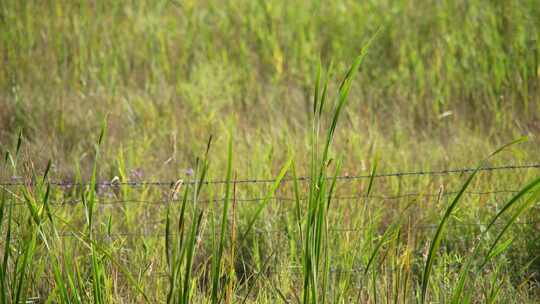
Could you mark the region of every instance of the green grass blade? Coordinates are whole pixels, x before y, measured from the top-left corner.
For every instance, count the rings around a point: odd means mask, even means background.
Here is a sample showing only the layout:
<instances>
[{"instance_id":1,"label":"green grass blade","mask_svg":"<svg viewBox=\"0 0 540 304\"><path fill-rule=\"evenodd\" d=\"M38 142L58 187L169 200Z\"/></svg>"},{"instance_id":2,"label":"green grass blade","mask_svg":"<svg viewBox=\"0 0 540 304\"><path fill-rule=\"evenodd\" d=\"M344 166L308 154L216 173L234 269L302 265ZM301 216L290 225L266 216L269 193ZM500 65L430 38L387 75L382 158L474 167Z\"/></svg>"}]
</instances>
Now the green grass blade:
<instances>
[{"instance_id":1,"label":"green grass blade","mask_svg":"<svg viewBox=\"0 0 540 304\"><path fill-rule=\"evenodd\" d=\"M247 227L238 242L240 244L243 242L253 227L255 222L259 217L261 213L272 198L274 194L280 186L282 180L288 171L292 163L292 156L287 162L281 169L272 186L268 192L264 199L259 205L256 210L254 214L248 222Z\"/></svg>"},{"instance_id":2,"label":"green grass blade","mask_svg":"<svg viewBox=\"0 0 540 304\"><path fill-rule=\"evenodd\" d=\"M222 213L221 228L219 241L217 251L217 255L213 257L212 287L212 292L211 299L214 304L218 303L219 281L221 270L221 260L223 253L224 248L227 219L228 209L230 200L232 180L232 172L233 150L233 137L231 132L228 143L226 183L225 187L225 198Z\"/></svg>"},{"instance_id":3,"label":"green grass blade","mask_svg":"<svg viewBox=\"0 0 540 304\"><path fill-rule=\"evenodd\" d=\"M480 164L470 175L450 204L447 208L437 228L434 236L432 239L425 264L422 278L421 293L421 303L425 303L430 276L436 253L442 239L444 228L453 211L458 204L465 191L468 187L472 180L478 172L484 165L488 159L494 156L510 146L524 141L526 138L521 138L502 146L489 155L486 159L481 162Z\"/></svg>"},{"instance_id":4,"label":"green grass blade","mask_svg":"<svg viewBox=\"0 0 540 304\"><path fill-rule=\"evenodd\" d=\"M453 291L452 299L452 303L460 303L463 291L464 291L467 278L474 261L479 253L480 246L484 238L487 234L494 226L498 219L509 211L520 199L540 185L540 178L537 178L524 187L508 201L494 217L490 221L485 229L480 236L476 246L471 255L461 268L456 286ZM479 269L482 269L493 256L492 250L494 250L497 243L510 226L510 225L514 223L518 216L524 212L534 201L538 194L538 189L536 193L532 195L529 199L514 215L507 223L503 229L498 235L489 250Z\"/></svg>"}]
</instances>

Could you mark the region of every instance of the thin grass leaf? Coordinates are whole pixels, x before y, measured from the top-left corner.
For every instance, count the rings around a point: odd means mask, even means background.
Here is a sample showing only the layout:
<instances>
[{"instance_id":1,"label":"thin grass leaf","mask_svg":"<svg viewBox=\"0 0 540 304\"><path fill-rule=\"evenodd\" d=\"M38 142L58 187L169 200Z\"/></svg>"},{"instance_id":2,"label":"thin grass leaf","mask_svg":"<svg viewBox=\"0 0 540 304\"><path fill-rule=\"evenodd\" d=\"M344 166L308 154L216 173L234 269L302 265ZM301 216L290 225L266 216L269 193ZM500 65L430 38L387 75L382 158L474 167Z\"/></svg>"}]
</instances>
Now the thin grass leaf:
<instances>
[{"instance_id":1,"label":"thin grass leaf","mask_svg":"<svg viewBox=\"0 0 540 304\"><path fill-rule=\"evenodd\" d=\"M525 140L523 137L502 146L489 155L486 159L482 161L478 167L472 172L468 178L447 208L437 228L434 236L432 239L425 264L422 278L421 293L421 303L425 303L429 281L436 252L441 242L445 226L453 211L457 206L463 194L475 176L488 160L502 151L509 146L519 143Z\"/></svg>"},{"instance_id":2,"label":"thin grass leaf","mask_svg":"<svg viewBox=\"0 0 540 304\"><path fill-rule=\"evenodd\" d=\"M232 131L228 143L227 164L225 194L225 198L222 213L221 226L220 237L217 250L217 255L213 257L212 287L212 291L211 298L214 304L218 303L218 298L219 280L221 272L221 259L223 254L225 239L227 216L231 192L232 171L233 151L233 142Z\"/></svg>"},{"instance_id":3,"label":"thin grass leaf","mask_svg":"<svg viewBox=\"0 0 540 304\"><path fill-rule=\"evenodd\" d=\"M452 303L459 303L463 292L465 288L466 279L468 278L468 274L473 265L473 262L479 253L480 247L481 244L487 234L494 226L498 219L499 219L511 209L520 199L540 185L540 177L539 177L528 184L524 187L507 202L495 216L491 219L486 228L481 234L472 254L462 266L460 270L458 281L452 295ZM483 268L489 260L487 257L492 253L490 253L498 241L507 230L515 221L519 215L533 203L539 192L533 195L529 199L505 226L503 230L498 235L496 239L493 243L480 268Z\"/></svg>"},{"instance_id":4,"label":"thin grass leaf","mask_svg":"<svg viewBox=\"0 0 540 304\"><path fill-rule=\"evenodd\" d=\"M252 282L248 285L248 289L241 303L241 304L245 304L250 294L250 293L254 287L256 282L258 281L264 271L267 267L267 266L272 259L276 252L276 250L274 249L269 256L265 259L261 268L262 268L262 270L258 272L256 276Z\"/></svg>"},{"instance_id":5,"label":"thin grass leaf","mask_svg":"<svg viewBox=\"0 0 540 304\"><path fill-rule=\"evenodd\" d=\"M254 224L259 217L261 213L272 198L274 194L277 190L281 184L282 179L284 178L289 169L293 161L291 157L281 169L272 186L264 199L259 205L256 210L254 214L248 222L247 227L244 232L240 239L239 244L240 244L244 241L251 230L253 228Z\"/></svg>"}]
</instances>

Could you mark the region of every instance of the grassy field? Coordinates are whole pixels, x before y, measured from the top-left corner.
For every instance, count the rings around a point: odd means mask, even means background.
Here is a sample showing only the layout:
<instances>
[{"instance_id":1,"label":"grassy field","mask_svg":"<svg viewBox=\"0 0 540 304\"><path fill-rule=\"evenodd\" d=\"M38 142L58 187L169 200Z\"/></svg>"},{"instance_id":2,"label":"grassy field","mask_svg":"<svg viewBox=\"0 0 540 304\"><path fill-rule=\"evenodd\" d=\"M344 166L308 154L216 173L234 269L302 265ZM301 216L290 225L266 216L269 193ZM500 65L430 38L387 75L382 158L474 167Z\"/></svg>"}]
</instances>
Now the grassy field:
<instances>
[{"instance_id":1,"label":"grassy field","mask_svg":"<svg viewBox=\"0 0 540 304\"><path fill-rule=\"evenodd\" d=\"M0 303L539 303L540 299L540 167L502 168L511 165L540 164L540 5L535 1L232 1L36 1L0 0L0 203ZM473 168L464 172L438 172L457 168ZM416 174L389 176L391 172L420 172Z\"/></svg>"}]
</instances>

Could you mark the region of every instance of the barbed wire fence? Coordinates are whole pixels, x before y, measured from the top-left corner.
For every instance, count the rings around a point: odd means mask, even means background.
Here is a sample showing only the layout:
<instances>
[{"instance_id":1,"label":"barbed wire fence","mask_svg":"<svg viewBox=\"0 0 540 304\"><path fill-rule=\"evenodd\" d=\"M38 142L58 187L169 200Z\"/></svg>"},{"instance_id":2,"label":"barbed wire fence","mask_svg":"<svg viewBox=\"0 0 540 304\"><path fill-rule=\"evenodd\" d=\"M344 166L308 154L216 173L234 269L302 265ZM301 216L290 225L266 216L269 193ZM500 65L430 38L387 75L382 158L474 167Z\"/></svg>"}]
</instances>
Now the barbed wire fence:
<instances>
[{"instance_id":1,"label":"barbed wire fence","mask_svg":"<svg viewBox=\"0 0 540 304\"><path fill-rule=\"evenodd\" d=\"M443 170L392 172L369 175L347 175L337 176L336 180L343 181L347 183L355 180L370 179L446 176L450 175L469 174L477 170L481 172L512 171L537 170L540 176L540 162L530 164L496 166L476 168L460 168ZM331 199L337 202L347 201L360 203L366 200L382 202L397 201L405 199L415 200L447 197L459 194L458 188L440 191L412 192L393 194L369 194L334 195ZM45 183L54 187L60 187L62 191L67 191L76 187L86 187L93 186L103 189L117 189L123 187L137 188L158 187L162 190L169 191L177 185L178 181L99 181L92 183L85 181L49 181ZM158 241L167 237L176 237L180 234L172 232L166 235L164 228L165 219L150 223L153 228L145 228L140 231L114 232L96 232L92 234L94 238L106 241L125 240L148 240L152 239ZM98 195L96 203L105 206L120 206L143 205L147 208L165 207L181 203L183 199L127 199L102 196ZM282 242L300 231L285 226L279 229L267 229L255 228L250 232L266 238L272 234L278 243L268 258L274 258L281 253ZM295 197L274 195L270 197L259 196L251 197L234 197L234 203L254 203L271 202L277 204L295 203L297 200L306 201L307 197ZM505 189L485 189L463 192L464 196L491 197L501 195L514 195L521 191L517 189L507 188ZM251 276L257 276L261 274L272 275L279 273L300 274L302 270L301 265L291 265L277 269L265 266L261 269L252 269ZM275 183L275 179L240 179L231 181L221 180L207 180L204 184L217 185L229 184L260 185ZM9 180L11 181L0 181L0 190L4 190L13 194L17 187L26 187L36 185L36 181ZM355 275L366 271L365 266L358 265L353 267L334 266L329 269L330 273L338 275ZM374 227L330 227L327 232L338 234L350 234L361 233ZM66 207L83 204L83 199L69 197L48 201L51 206ZM451 227L463 229L477 229L481 230L487 228L487 223L453 221ZM540 229L540 218L516 221L514 224L518 229ZM429 231L437 229L438 225L420 221L416 223L404 223L408 228L417 231ZM63 239L83 239L87 236L81 231L61 231L55 237ZM197 203L216 203L225 202L225 197L197 199ZM166 279L171 275L160 271L148 273L148 276L157 279ZM4 206L24 206L25 202L18 200L13 200ZM311 177L304 176L296 178L297 182L309 182ZM280 182L284 184L294 181L293 177L286 177ZM189 181L182 181L182 185L193 186L195 182ZM504 223L497 223L493 226L504 226ZM187 199L189 203L194 199Z\"/></svg>"},{"instance_id":2,"label":"barbed wire fence","mask_svg":"<svg viewBox=\"0 0 540 304\"><path fill-rule=\"evenodd\" d=\"M514 171L534 169L540 169L540 163L531 163L533 164L509 165L474 168L461 168L444 170L393 172L370 175L347 175L337 176L336 180L349 181L363 179L422 176L443 176L455 174L469 174L477 170L483 172L508 171ZM94 183L82 181L46 181L48 185L64 188L91 186L93 185L104 188L131 187L166 187L173 188L179 181L116 181L98 181ZM357 194L345 196L336 195L330 198L334 201L358 201L365 199L384 201L392 201L406 199L446 197L458 194L459 190L453 189L448 191L426 192L413 192L394 195ZM163 206L182 202L181 199L146 200L142 199L119 199L98 197L97 204L102 205L123 206L133 204L147 205L152 207ZM297 200L304 201L309 198L303 197L273 196L269 197L248 197L234 198L235 203L260 203L266 201L281 203L293 202ZM102 237L113 238L131 237L135 238L148 237L163 237L165 233L154 232L130 232L103 234ZM518 189L490 189L492 190L467 191L462 194L469 196L490 196L502 194L512 195L518 193ZM276 179L241 179L228 181L224 180L214 180L206 181L205 184L224 184L228 183L239 184L263 184L274 183ZM31 186L38 183L25 181L12 180L0 182L0 188L10 192L17 187ZM71 206L83 203L83 199L68 198L60 200L52 200L47 203L53 206ZM338 233L360 232L366 228L348 227L331 228L330 231ZM482 223L455 223L454 227L481 227L486 225ZM198 199L197 203L216 203L223 202L226 198L216 198L212 199ZM279 233L291 233L284 230L254 230L254 233L264 234ZM413 227L420 230L434 229L438 225L428 224L418 224ZM539 225L540 221L527 221L514 223L518 225ZM27 203L19 201L12 201L5 206L21 206ZM58 237L76 237L75 233L61 233ZM310 181L310 177L304 176L295 179L300 182ZM293 177L285 177L281 182L286 183L294 181ZM195 185L194 181L185 181L183 185ZM186 200L193 203L192 199ZM335 177L327 177L332 180Z\"/></svg>"}]
</instances>

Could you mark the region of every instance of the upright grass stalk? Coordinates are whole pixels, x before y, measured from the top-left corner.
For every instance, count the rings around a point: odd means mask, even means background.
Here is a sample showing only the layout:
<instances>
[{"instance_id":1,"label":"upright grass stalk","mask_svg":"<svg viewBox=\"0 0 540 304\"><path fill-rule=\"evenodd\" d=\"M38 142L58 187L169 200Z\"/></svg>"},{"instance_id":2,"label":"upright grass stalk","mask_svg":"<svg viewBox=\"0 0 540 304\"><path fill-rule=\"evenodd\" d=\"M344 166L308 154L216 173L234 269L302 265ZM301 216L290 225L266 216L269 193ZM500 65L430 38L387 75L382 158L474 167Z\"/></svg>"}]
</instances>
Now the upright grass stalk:
<instances>
[{"instance_id":1,"label":"upright grass stalk","mask_svg":"<svg viewBox=\"0 0 540 304\"><path fill-rule=\"evenodd\" d=\"M36 226L37 212L35 208L30 209L30 214L28 220L28 230L24 238L18 242L22 247L14 251L12 250L13 230L13 212L14 204L12 200L8 207L7 225L3 260L0 273L2 297L1 296L2 303L18 303L23 300L26 301L26 296L28 285L28 274L36 248L37 230ZM4 167L10 164L13 175L17 174L18 160L23 138L21 131L19 133L14 155L6 151ZM2 200L0 208L0 229L3 227L2 223L4 219L5 201L5 192L2 190ZM25 185L21 190L26 199ZM10 259L14 260L10 266Z\"/></svg>"},{"instance_id":2,"label":"upright grass stalk","mask_svg":"<svg viewBox=\"0 0 540 304\"><path fill-rule=\"evenodd\" d=\"M94 208L96 201L96 190L97 170L99 162L101 145L105 134L105 120L104 122L99 137L94 149L95 151L95 156L89 188L82 194L82 198L85 208L87 223L87 237L90 242L91 270L92 270L92 287L93 302L96 304L103 304L107 302L107 296L108 292L105 285L106 277L106 272L105 267L93 241L94 241L93 231L94 215Z\"/></svg>"},{"instance_id":3,"label":"upright grass stalk","mask_svg":"<svg viewBox=\"0 0 540 304\"><path fill-rule=\"evenodd\" d=\"M222 208L221 226L220 228L219 241L214 249L214 253L212 257L212 286L211 299L214 304L218 303L219 299L218 295L220 290L219 281L221 274L221 263L225 242L225 236L227 229L227 223L228 211L230 200L232 181L233 143L232 131L228 142L227 157L226 183L225 186L225 195L224 204Z\"/></svg>"},{"instance_id":4,"label":"upright grass stalk","mask_svg":"<svg viewBox=\"0 0 540 304\"><path fill-rule=\"evenodd\" d=\"M212 303L218 303L226 295L222 291L219 281L221 277L222 258L225 244L225 235L227 228L228 209L231 198L231 185L233 184L232 175L233 146L232 131L228 145L228 154L226 183L224 204L222 208L221 223L218 243L213 245L212 266L212 290L211 297ZM249 234L263 211L272 198L274 194L278 189L292 162L292 156L281 169L279 173L264 199L255 210L253 215L249 220L248 218L247 226L244 231L238 239L237 244L241 245ZM213 231L213 235L216 235L215 231ZM225 280L230 280L226 276Z\"/></svg>"},{"instance_id":5,"label":"upright grass stalk","mask_svg":"<svg viewBox=\"0 0 540 304\"><path fill-rule=\"evenodd\" d=\"M7 222L6 226L6 233L4 239L4 243L2 264L0 264L0 289L1 303L3 304L8 303L8 297L9 299L8 290L8 268L9 252L11 240L12 206L6 206L7 202L5 191L1 191L0 202L0 231L3 235L4 220ZM6 208L8 213L6 219L5 216Z\"/></svg>"},{"instance_id":6,"label":"upright grass stalk","mask_svg":"<svg viewBox=\"0 0 540 304\"><path fill-rule=\"evenodd\" d=\"M13 278L10 278L9 267L10 267L9 263L11 250L12 232L13 208L13 203L7 203L6 191L2 188L0 199L0 232L2 232L4 220L7 222L4 243L2 263L0 266L0 299L2 304L6 304L11 302L14 300L10 294L10 290L14 289L9 285ZM22 132L19 132L14 155L7 151L5 153L3 166L6 171L10 170L7 168L10 167L13 175L17 174L17 162L22 142ZM7 218L3 217L5 216L6 209L7 207Z\"/></svg>"},{"instance_id":7,"label":"upright grass stalk","mask_svg":"<svg viewBox=\"0 0 540 304\"><path fill-rule=\"evenodd\" d=\"M42 177L38 178L33 171L29 173L32 175L32 183L28 185L23 185L20 190L21 198L27 208L29 215L27 222L26 230L21 241L22 247L14 261L13 284L10 288L13 292L9 297L6 290L7 280L6 272L8 268L9 253L14 251L10 250L13 209L14 202L10 204L9 209L7 229L6 246L4 253L4 258L0 273L1 286L2 294L1 303L27 301L27 291L30 286L27 272L32 265L33 257L38 249L38 239L40 237L48 252L52 249L48 234L44 229L46 220L49 220L53 231L53 238L57 236L52 213L49 207L49 200L51 191L50 186L47 181L51 166L51 162L49 161ZM78 302L76 301L71 301L66 285L62 277L57 255L51 259L54 278L57 285L48 298L54 298L57 290L62 303ZM22 136L20 133L14 158L6 154L6 164L9 159L15 174L17 160L22 141ZM5 192L2 190L0 212L0 228L2 224L4 217ZM19 197L16 193L10 193L14 197ZM77 290L72 293L77 295Z\"/></svg>"},{"instance_id":8,"label":"upright grass stalk","mask_svg":"<svg viewBox=\"0 0 540 304\"><path fill-rule=\"evenodd\" d=\"M171 213L170 206L167 210L165 233L165 250L169 275L169 289L167 295L167 303L189 303L192 301L191 296L191 290L193 282L192 269L203 215L203 211L198 207L199 197L200 193L205 182L209 165L208 158L211 142L211 137L208 142L204 159L197 161L194 181L185 187L183 191L183 197L177 221L177 233L172 233ZM171 192L171 202L176 196L183 185L182 181L178 181ZM191 217L188 223L186 213L188 208L187 204L189 195L192 195ZM188 230L185 226L190 225Z\"/></svg>"},{"instance_id":9,"label":"upright grass stalk","mask_svg":"<svg viewBox=\"0 0 540 304\"><path fill-rule=\"evenodd\" d=\"M236 224L236 202L237 185L236 181L237 179L236 174L233 185L232 212L232 218L230 238L230 248L229 261L228 278L229 278L226 290L225 303L228 304L232 303L233 296L236 280L235 270L236 248L236 231L237 233Z\"/></svg>"},{"instance_id":10,"label":"upright grass stalk","mask_svg":"<svg viewBox=\"0 0 540 304\"><path fill-rule=\"evenodd\" d=\"M82 192L82 199L85 209L87 229L85 239L77 236L82 243L89 247L91 260L92 290L92 301L97 304L109 303L112 299L112 294L107 285L107 271L104 262L108 260L114 264L126 277L131 284L143 298L146 303L150 301L139 285L133 278L127 269L120 264L109 252L95 241L94 236L94 208L97 201L96 195L97 183L97 171L100 158L101 147L106 131L106 119L104 119L98 139L95 145L95 157L89 187ZM61 220L65 222L63 219L59 218Z\"/></svg>"},{"instance_id":11,"label":"upright grass stalk","mask_svg":"<svg viewBox=\"0 0 540 304\"><path fill-rule=\"evenodd\" d=\"M355 76L365 56L371 40L353 63L339 87L337 101L334 107L329 128L326 133L326 137L321 148L319 145L320 129L327 97L328 80L321 81L321 65L318 66L314 93L312 119L311 146L310 177L309 192L307 204L307 213L303 239L303 261L302 265L303 279L303 303L325 303L326 299L329 270L330 264L327 245L327 212L331 204L332 194L340 166L338 161L332 184L327 186L327 169L331 162L330 156L330 150L339 118L345 105ZM297 185L295 185L297 206L300 205Z\"/></svg>"}]
</instances>

